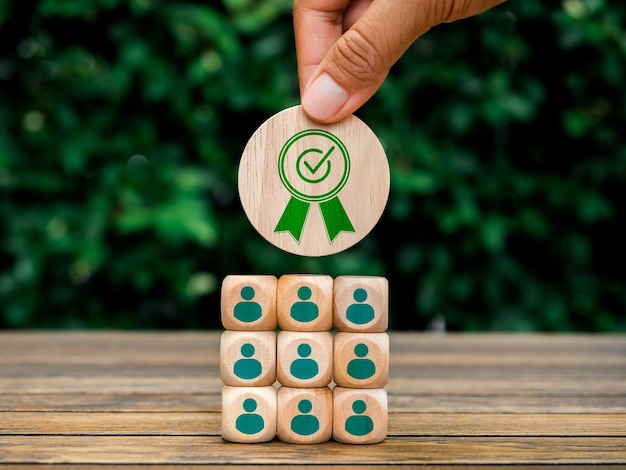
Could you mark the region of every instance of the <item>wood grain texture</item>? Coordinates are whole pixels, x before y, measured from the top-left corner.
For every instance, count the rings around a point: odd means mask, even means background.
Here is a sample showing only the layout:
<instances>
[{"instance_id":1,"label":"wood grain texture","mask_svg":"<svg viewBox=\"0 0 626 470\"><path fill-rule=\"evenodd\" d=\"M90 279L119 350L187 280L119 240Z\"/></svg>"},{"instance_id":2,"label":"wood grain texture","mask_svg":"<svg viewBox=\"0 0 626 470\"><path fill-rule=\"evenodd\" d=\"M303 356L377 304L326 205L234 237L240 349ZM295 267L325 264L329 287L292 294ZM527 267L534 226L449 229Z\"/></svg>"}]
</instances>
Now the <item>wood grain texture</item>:
<instances>
[{"instance_id":1,"label":"wood grain texture","mask_svg":"<svg viewBox=\"0 0 626 470\"><path fill-rule=\"evenodd\" d=\"M220 375L223 383L230 386L259 387L273 385L276 379L276 333L272 331L234 331L228 330L223 332L220 343Z\"/></svg>"},{"instance_id":2,"label":"wood grain texture","mask_svg":"<svg viewBox=\"0 0 626 470\"><path fill-rule=\"evenodd\" d=\"M277 327L276 308L276 292L277 278L272 275L228 275L222 281L220 293L220 301L221 319L223 327L230 330L258 330L272 331Z\"/></svg>"},{"instance_id":3,"label":"wood grain texture","mask_svg":"<svg viewBox=\"0 0 626 470\"><path fill-rule=\"evenodd\" d=\"M386 390L381 388L375 389L367 389L345 388L336 385L333 390L333 439L338 442L353 444L373 444L382 442L388 434L388 402Z\"/></svg>"},{"instance_id":4,"label":"wood grain texture","mask_svg":"<svg viewBox=\"0 0 626 470\"><path fill-rule=\"evenodd\" d=\"M371 333L385 332L388 327L388 281L385 277L371 276L337 276L334 281L333 306L333 324L336 331Z\"/></svg>"},{"instance_id":5,"label":"wood grain texture","mask_svg":"<svg viewBox=\"0 0 626 470\"><path fill-rule=\"evenodd\" d=\"M297 444L319 444L327 441L332 437L333 415L332 391L328 387L314 388L291 388L282 386L278 389L277 394L278 403L277 436L281 441Z\"/></svg>"},{"instance_id":6,"label":"wood grain texture","mask_svg":"<svg viewBox=\"0 0 626 470\"><path fill-rule=\"evenodd\" d=\"M222 423L221 432L222 438L228 441L240 443L259 443L273 440L276 434L277 404L276 390L273 386L259 387L239 387L223 386L221 419Z\"/></svg>"},{"instance_id":7,"label":"wood grain texture","mask_svg":"<svg viewBox=\"0 0 626 470\"><path fill-rule=\"evenodd\" d=\"M483 434L488 436L567 437L620 437L626 435L626 414L607 414L553 413L548 416L543 413L516 414L504 413L438 413L395 412L389 423L388 436L403 436L415 434L422 436L452 436L469 437ZM31 435L35 433L43 435L174 435L220 436L221 416L218 410L211 411L161 412L141 412L131 411L114 413L108 412L3 412L2 431L3 435ZM292 389L306 391L312 389Z\"/></svg>"},{"instance_id":8,"label":"wood grain texture","mask_svg":"<svg viewBox=\"0 0 626 470\"><path fill-rule=\"evenodd\" d=\"M302 388L325 387L331 383L333 374L333 336L329 331L311 332L280 331L277 336L277 380L282 385L290 387Z\"/></svg>"},{"instance_id":9,"label":"wood grain texture","mask_svg":"<svg viewBox=\"0 0 626 470\"><path fill-rule=\"evenodd\" d=\"M238 189L243 209L254 228L269 242L290 253L307 256L322 256L340 252L359 242L373 229L383 212L389 195L390 181L389 165L382 145L370 128L354 115L334 124L326 125L310 120L299 105L281 111L263 123L250 139L244 149L238 169ZM347 225L339 221L344 219L334 210L324 211L324 206L340 207L349 221ZM291 232L279 223L285 214L289 214ZM295 200L297 207L290 206Z\"/></svg>"},{"instance_id":10,"label":"wood grain texture","mask_svg":"<svg viewBox=\"0 0 626 470\"><path fill-rule=\"evenodd\" d=\"M20 469L27 463L77 464L89 469L105 463L144 469L146 464L164 465L197 464L216 466L229 464L252 468L260 464L286 466L302 463L357 468L368 465L384 468L394 465L471 465L482 469L494 464L523 469L529 465L626 465L626 337L622 335L505 335L501 334L433 335L390 332L390 376L388 386L389 421L387 438L380 444L356 447L331 441L303 447L274 440L263 444L231 444L221 439L221 382L219 374L219 346L221 331L165 333L75 332L0 332L0 462Z\"/></svg>"},{"instance_id":11,"label":"wood grain texture","mask_svg":"<svg viewBox=\"0 0 626 470\"><path fill-rule=\"evenodd\" d=\"M333 358L334 381L341 387L358 388L382 388L387 385L389 376L389 337L387 333L358 333L338 332L335 336Z\"/></svg>"},{"instance_id":12,"label":"wood grain texture","mask_svg":"<svg viewBox=\"0 0 626 470\"><path fill-rule=\"evenodd\" d=\"M314 462L327 465L347 464L352 465L403 464L547 464L573 464L624 463L626 459L626 438L518 437L471 437L445 438L413 436L390 438L379 444L366 446L353 446L330 441L323 444L302 446L285 443L276 440L260 445L228 443L217 437L191 436L103 436L95 439L91 436L73 436L71 440L66 436L5 436L0 442L0 460L7 463L33 463L166 464L197 464L296 465L300 462Z\"/></svg>"},{"instance_id":13,"label":"wood grain texture","mask_svg":"<svg viewBox=\"0 0 626 470\"><path fill-rule=\"evenodd\" d=\"M333 315L332 311L333 305L333 279L330 275L288 274L279 278L277 288L277 316L279 328L286 331L307 331L312 332L327 331L332 328Z\"/></svg>"}]
</instances>

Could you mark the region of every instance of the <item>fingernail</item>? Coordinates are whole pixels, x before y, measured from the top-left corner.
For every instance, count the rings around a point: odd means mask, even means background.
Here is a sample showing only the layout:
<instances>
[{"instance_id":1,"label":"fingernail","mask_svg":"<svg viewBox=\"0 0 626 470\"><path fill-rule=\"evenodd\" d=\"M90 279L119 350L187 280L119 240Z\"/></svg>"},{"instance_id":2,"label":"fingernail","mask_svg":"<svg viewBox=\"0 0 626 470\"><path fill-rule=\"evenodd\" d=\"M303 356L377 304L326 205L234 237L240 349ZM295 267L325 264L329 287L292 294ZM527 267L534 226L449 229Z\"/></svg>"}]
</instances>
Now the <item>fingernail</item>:
<instances>
[{"instance_id":1,"label":"fingernail","mask_svg":"<svg viewBox=\"0 0 626 470\"><path fill-rule=\"evenodd\" d=\"M323 73L307 88L301 100L303 108L314 119L322 121L326 121L335 115L347 101L349 97L349 93L333 80L327 73Z\"/></svg>"}]
</instances>

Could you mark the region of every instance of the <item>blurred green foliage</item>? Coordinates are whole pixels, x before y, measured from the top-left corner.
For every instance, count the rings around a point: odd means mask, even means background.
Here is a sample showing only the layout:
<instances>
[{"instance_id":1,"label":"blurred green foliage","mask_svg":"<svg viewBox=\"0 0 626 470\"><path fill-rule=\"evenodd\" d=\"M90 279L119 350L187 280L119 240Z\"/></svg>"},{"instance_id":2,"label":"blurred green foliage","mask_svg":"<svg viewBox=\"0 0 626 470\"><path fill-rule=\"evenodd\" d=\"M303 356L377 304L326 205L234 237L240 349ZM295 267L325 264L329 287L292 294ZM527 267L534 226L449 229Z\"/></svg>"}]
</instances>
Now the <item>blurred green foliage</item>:
<instances>
[{"instance_id":1,"label":"blurred green foliage","mask_svg":"<svg viewBox=\"0 0 626 470\"><path fill-rule=\"evenodd\" d=\"M239 204L236 186L237 163L249 136L269 115L299 102L290 0L225 0L221 3L154 0L0 0L0 327L131 328L219 328L219 284L227 273L310 273L384 275L390 280L391 325L400 329L422 329L445 323L449 330L626 331L626 197L626 5L606 0L510 1L479 16L432 29L407 51L376 96L357 113L383 141L391 164L392 186L388 208L375 230L358 245L337 255L309 259L284 253L265 242L249 224Z\"/></svg>"}]
</instances>

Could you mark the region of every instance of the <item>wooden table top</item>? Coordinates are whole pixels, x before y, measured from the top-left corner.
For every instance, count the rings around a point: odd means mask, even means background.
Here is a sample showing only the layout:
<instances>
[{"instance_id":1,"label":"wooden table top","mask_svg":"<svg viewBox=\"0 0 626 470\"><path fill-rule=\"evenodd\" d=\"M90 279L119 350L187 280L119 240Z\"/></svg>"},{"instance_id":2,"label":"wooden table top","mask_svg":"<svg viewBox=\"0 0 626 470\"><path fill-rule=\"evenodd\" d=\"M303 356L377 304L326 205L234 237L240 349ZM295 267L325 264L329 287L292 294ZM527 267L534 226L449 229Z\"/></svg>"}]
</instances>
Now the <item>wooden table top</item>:
<instances>
[{"instance_id":1,"label":"wooden table top","mask_svg":"<svg viewBox=\"0 0 626 470\"><path fill-rule=\"evenodd\" d=\"M340 444L335 442L309 446L284 444L276 440L265 444L236 444L224 442L220 436L219 332L146 333L134 332L0 332L0 460L7 468L24 464L124 464L128 466L186 464L216 466L231 464L253 467L257 465L341 465L358 467L424 464L506 465L557 464L626 464L626 335L539 335L465 334L432 335L390 332L389 433L384 443L366 446Z\"/></svg>"}]
</instances>

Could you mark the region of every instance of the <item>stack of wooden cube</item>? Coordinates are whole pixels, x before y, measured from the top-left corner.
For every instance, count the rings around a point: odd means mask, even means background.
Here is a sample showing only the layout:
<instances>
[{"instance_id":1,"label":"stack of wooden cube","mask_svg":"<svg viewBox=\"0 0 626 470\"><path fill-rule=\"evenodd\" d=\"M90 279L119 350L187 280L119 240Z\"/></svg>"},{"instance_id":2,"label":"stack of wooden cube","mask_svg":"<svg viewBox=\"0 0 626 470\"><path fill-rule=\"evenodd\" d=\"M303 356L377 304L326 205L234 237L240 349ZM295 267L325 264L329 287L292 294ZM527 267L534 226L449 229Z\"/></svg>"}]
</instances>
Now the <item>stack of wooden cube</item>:
<instances>
[{"instance_id":1,"label":"stack of wooden cube","mask_svg":"<svg viewBox=\"0 0 626 470\"><path fill-rule=\"evenodd\" d=\"M253 276L243 275L227 276L222 283L221 302L222 323L225 329L221 339L220 356L221 377L224 384L222 395L222 438L236 442L265 442L277 437L284 442L305 444L325 442L330 439L347 443L374 443L383 441L387 433L387 396L385 386L388 380L389 363L388 312L388 284L386 278L367 276L340 276L334 279L326 275L293 275L277 277L271 275Z\"/></svg>"}]
</instances>

